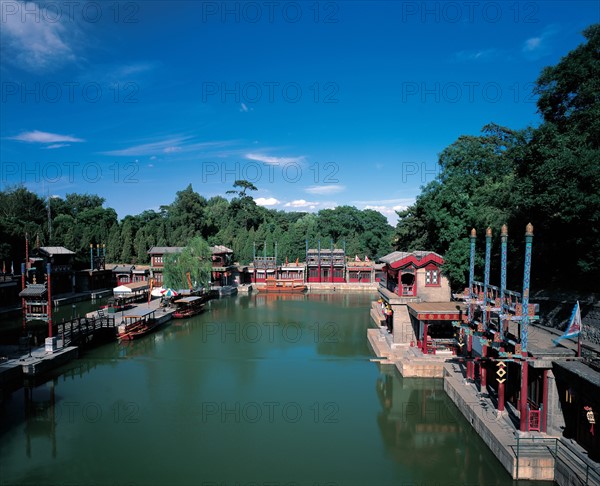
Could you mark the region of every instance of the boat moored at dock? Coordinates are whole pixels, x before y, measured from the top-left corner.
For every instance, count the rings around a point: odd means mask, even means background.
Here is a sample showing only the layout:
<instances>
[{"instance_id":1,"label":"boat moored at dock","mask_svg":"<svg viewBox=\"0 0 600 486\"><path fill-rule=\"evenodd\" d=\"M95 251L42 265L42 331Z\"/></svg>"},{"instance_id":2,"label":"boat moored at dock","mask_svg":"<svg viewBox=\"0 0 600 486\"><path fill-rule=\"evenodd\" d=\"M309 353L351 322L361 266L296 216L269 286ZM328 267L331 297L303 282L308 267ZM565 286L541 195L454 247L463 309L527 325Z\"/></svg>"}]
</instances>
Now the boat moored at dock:
<instances>
[{"instance_id":1,"label":"boat moored at dock","mask_svg":"<svg viewBox=\"0 0 600 486\"><path fill-rule=\"evenodd\" d=\"M121 340L132 340L140 338L150 333L158 328L165 320L156 318L155 315L156 309L149 309L148 312L124 316L122 324L118 328L118 332L117 337Z\"/></svg>"},{"instance_id":2,"label":"boat moored at dock","mask_svg":"<svg viewBox=\"0 0 600 486\"><path fill-rule=\"evenodd\" d=\"M298 279L283 279L267 278L265 287L261 289L266 292L277 293L302 293L306 291L307 287L302 280Z\"/></svg>"},{"instance_id":3,"label":"boat moored at dock","mask_svg":"<svg viewBox=\"0 0 600 486\"><path fill-rule=\"evenodd\" d=\"M199 296L191 296L189 297L184 297L174 301L177 307L173 314L173 318L181 319L191 317L200 313L204 310L205 303L205 299Z\"/></svg>"}]
</instances>

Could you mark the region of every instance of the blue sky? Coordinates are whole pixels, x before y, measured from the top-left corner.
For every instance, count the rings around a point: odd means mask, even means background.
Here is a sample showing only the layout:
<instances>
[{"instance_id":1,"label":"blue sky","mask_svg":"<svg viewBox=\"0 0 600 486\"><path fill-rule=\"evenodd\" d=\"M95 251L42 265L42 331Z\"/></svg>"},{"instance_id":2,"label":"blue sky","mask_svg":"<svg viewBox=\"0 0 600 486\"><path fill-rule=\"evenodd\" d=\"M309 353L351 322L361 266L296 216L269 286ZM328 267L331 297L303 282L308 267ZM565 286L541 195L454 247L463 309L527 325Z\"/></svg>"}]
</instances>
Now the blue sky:
<instances>
[{"instance_id":1,"label":"blue sky","mask_svg":"<svg viewBox=\"0 0 600 486\"><path fill-rule=\"evenodd\" d=\"M394 211L412 203L421 186L435 177L439 152L462 134L478 134L483 125L492 122L518 129L539 122L531 86L543 67L554 63L583 41L581 30L600 19L599 2L588 1L496 2L293 1L261 2L127 1L26 3L14 0L0 0L0 155L2 188L19 183L44 196L79 192L100 194L122 217L173 202L176 192L191 184L202 196L224 195L236 179L249 179L260 189L253 194L258 203L275 209L312 211L343 204L379 210L394 222Z\"/></svg>"}]
</instances>

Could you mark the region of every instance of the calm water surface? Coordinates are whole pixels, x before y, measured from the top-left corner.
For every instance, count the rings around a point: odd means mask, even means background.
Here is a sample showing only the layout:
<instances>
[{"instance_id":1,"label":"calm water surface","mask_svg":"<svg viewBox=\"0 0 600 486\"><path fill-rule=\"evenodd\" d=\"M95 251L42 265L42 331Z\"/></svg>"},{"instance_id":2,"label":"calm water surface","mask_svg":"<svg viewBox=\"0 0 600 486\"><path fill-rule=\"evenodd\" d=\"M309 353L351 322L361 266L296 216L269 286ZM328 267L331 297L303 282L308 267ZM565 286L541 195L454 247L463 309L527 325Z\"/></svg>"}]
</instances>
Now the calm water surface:
<instances>
[{"instance_id":1,"label":"calm water surface","mask_svg":"<svg viewBox=\"0 0 600 486\"><path fill-rule=\"evenodd\" d=\"M331 293L294 296L251 295L212 301L204 314L188 320L172 321L153 335L129 344L112 343L86 352L82 358L61 369L50 382L4 394L0 407L0 484L200 485L204 486L285 485L380 485L515 484L443 392L441 380L403 379L394 369L374 363L366 339L372 295Z\"/></svg>"}]
</instances>

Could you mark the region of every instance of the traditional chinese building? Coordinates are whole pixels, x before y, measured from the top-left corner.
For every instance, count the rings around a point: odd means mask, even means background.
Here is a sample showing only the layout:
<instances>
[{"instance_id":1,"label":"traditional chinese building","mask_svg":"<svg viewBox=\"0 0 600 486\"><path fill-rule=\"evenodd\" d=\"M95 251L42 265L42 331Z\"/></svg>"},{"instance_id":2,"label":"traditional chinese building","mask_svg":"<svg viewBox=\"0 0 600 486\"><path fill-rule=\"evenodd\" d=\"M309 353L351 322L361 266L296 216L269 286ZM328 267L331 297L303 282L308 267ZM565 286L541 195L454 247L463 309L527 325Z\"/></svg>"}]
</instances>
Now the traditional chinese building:
<instances>
[{"instance_id":1,"label":"traditional chinese building","mask_svg":"<svg viewBox=\"0 0 600 486\"><path fill-rule=\"evenodd\" d=\"M147 253L151 256L150 270L150 278L154 279L154 287L162 286L163 280L164 259L166 254L180 253L183 249L183 247L160 247L156 246L150 248Z\"/></svg>"},{"instance_id":2,"label":"traditional chinese building","mask_svg":"<svg viewBox=\"0 0 600 486\"><path fill-rule=\"evenodd\" d=\"M112 270L114 286L118 286L131 283L148 281L150 273L150 268L145 266L127 265L115 265Z\"/></svg>"},{"instance_id":3,"label":"traditional chinese building","mask_svg":"<svg viewBox=\"0 0 600 486\"><path fill-rule=\"evenodd\" d=\"M234 274L237 268L234 262L234 254L233 250L222 245L218 245L211 247L212 259L212 264L211 279L214 286L221 286L232 285Z\"/></svg>"},{"instance_id":4,"label":"traditional chinese building","mask_svg":"<svg viewBox=\"0 0 600 486\"><path fill-rule=\"evenodd\" d=\"M320 283L324 282L337 283L345 283L345 272L346 262L345 251L342 249L336 249L332 248L326 249L321 248L319 243L318 249L307 249L306 254L306 281L310 283Z\"/></svg>"},{"instance_id":5,"label":"traditional chinese building","mask_svg":"<svg viewBox=\"0 0 600 486\"><path fill-rule=\"evenodd\" d=\"M354 260L349 260L346 265L346 281L349 283L375 283L375 263L366 259L362 261L356 256Z\"/></svg>"},{"instance_id":6,"label":"traditional chinese building","mask_svg":"<svg viewBox=\"0 0 600 486\"><path fill-rule=\"evenodd\" d=\"M453 321L461 319L465 307L451 301L451 294L448 279L442 274L443 257L435 252L427 251L402 252L397 251L378 259L383 263L383 278L380 282L378 290L383 304L391 310L392 328L392 341L394 345L419 346L425 354L435 354L443 352L450 354L455 353Z\"/></svg>"},{"instance_id":7,"label":"traditional chinese building","mask_svg":"<svg viewBox=\"0 0 600 486\"><path fill-rule=\"evenodd\" d=\"M47 265L51 264L52 280L52 291L54 295L65 293L70 293L75 291L75 273L73 265L75 252L59 246L54 247L39 247L32 250L29 260L28 281L35 275L38 282L44 281L46 273Z\"/></svg>"},{"instance_id":8,"label":"traditional chinese building","mask_svg":"<svg viewBox=\"0 0 600 486\"><path fill-rule=\"evenodd\" d=\"M276 257L259 256L255 256L253 260L252 270L253 280L256 283L261 283L265 282L267 278L277 278L278 270L277 264Z\"/></svg>"}]
</instances>

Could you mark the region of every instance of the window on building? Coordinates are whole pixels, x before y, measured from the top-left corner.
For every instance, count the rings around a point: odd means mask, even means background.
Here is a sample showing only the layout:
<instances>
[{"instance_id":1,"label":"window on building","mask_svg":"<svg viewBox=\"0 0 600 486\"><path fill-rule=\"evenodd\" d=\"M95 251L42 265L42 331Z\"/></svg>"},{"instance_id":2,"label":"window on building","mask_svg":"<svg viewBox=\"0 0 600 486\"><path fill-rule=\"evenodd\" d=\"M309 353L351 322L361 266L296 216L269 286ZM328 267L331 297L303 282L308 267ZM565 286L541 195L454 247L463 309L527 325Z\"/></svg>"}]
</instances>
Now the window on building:
<instances>
[{"instance_id":1,"label":"window on building","mask_svg":"<svg viewBox=\"0 0 600 486\"><path fill-rule=\"evenodd\" d=\"M439 269L435 268L429 268L431 269L426 269L425 278L425 282L427 286L439 286L440 282Z\"/></svg>"}]
</instances>

